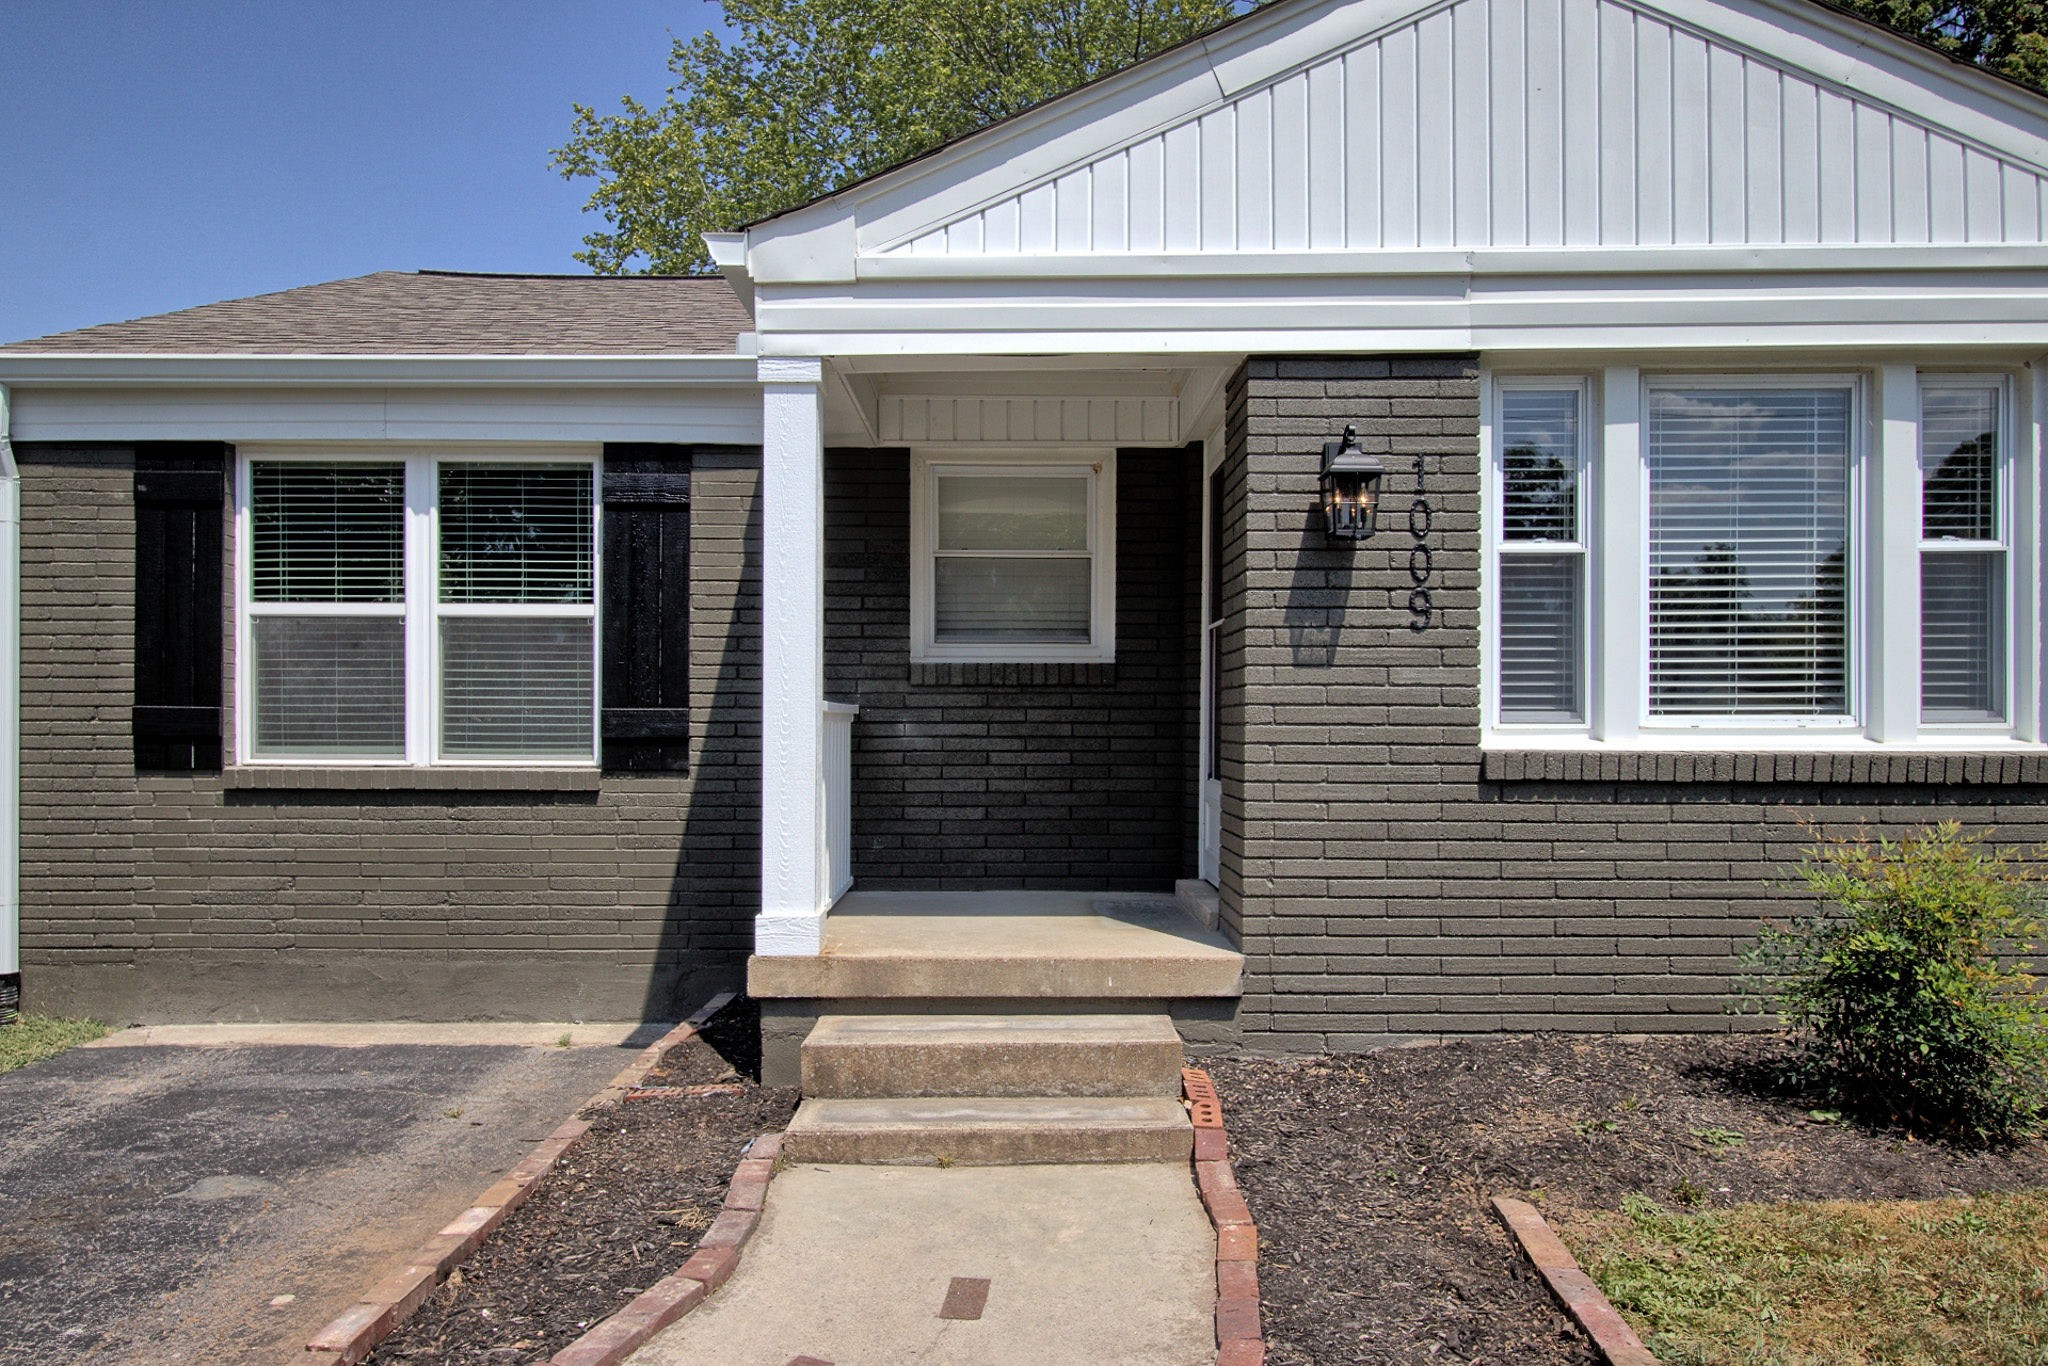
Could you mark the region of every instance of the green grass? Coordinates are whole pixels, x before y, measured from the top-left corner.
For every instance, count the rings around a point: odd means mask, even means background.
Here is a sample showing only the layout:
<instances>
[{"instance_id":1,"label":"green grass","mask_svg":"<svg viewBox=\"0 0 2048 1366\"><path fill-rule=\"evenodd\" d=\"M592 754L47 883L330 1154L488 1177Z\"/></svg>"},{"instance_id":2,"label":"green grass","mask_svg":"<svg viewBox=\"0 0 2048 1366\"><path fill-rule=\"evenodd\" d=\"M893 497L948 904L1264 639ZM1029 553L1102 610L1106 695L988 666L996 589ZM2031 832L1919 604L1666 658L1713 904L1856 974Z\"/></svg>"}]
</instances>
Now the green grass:
<instances>
[{"instance_id":1,"label":"green grass","mask_svg":"<svg viewBox=\"0 0 2048 1366\"><path fill-rule=\"evenodd\" d=\"M107 1025L88 1019L66 1019L24 1012L13 1025L0 1026L0 1074L52 1057L74 1046L100 1038L110 1032Z\"/></svg>"},{"instance_id":2,"label":"green grass","mask_svg":"<svg viewBox=\"0 0 2048 1366\"><path fill-rule=\"evenodd\" d=\"M1641 1196L1629 1197L1620 1213L1575 1217L1560 1231L1587 1271L1667 1366L1861 1366L1873 1363L2040 1363L2048 1360L2048 1190L1920 1202L1834 1202L1746 1206L1695 1213L1670 1211Z\"/></svg>"}]
</instances>

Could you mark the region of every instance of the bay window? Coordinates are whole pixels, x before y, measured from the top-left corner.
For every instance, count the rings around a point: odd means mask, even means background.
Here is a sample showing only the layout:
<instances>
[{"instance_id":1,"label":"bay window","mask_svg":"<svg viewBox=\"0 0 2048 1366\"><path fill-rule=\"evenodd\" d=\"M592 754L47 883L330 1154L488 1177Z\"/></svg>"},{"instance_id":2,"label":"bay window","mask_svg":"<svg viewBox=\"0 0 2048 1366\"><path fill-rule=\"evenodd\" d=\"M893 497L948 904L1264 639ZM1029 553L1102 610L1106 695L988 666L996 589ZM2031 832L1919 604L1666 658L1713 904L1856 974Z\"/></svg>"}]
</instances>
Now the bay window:
<instances>
[{"instance_id":1,"label":"bay window","mask_svg":"<svg viewBox=\"0 0 2048 1366\"><path fill-rule=\"evenodd\" d=\"M1657 376L1624 367L1588 376L1494 376L1487 409L1487 728L1504 742L1735 745L2037 738L2014 696L2014 662L2040 647L2040 626L2013 613L2016 539L2010 384L2003 377L1949 376L1889 366L1872 375ZM1913 494L1878 502L1877 489Z\"/></svg>"},{"instance_id":2,"label":"bay window","mask_svg":"<svg viewBox=\"0 0 2048 1366\"><path fill-rule=\"evenodd\" d=\"M391 459L250 454L238 490L242 578L239 644L241 757L248 762L589 763L596 761L595 466L589 459L513 456L463 458L418 454Z\"/></svg>"}]
</instances>

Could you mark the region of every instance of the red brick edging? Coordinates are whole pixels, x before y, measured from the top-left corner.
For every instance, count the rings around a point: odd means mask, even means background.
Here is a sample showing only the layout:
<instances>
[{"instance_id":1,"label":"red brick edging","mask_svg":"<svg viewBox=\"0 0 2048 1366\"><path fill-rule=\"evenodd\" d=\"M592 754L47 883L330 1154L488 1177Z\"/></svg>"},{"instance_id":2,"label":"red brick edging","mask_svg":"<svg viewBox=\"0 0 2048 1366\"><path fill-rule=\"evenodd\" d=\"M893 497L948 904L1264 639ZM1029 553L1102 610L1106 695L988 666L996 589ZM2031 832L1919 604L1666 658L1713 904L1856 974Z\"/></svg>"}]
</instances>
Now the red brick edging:
<instances>
[{"instance_id":1,"label":"red brick edging","mask_svg":"<svg viewBox=\"0 0 2048 1366\"><path fill-rule=\"evenodd\" d=\"M1507 1197L1495 1197L1492 1202L1496 1213L1572 1319L1590 1336L1597 1351L1613 1366L1659 1366L1659 1362L1634 1333L1532 1205Z\"/></svg>"},{"instance_id":2,"label":"red brick edging","mask_svg":"<svg viewBox=\"0 0 2048 1366\"><path fill-rule=\"evenodd\" d=\"M682 1267L588 1330L574 1342L553 1355L545 1366L616 1366L652 1336L698 1306L731 1276L760 1218L781 1147L782 1133L769 1133L754 1140L734 1174L721 1211Z\"/></svg>"},{"instance_id":3,"label":"red brick edging","mask_svg":"<svg viewBox=\"0 0 2048 1366\"><path fill-rule=\"evenodd\" d=\"M1257 1228L1236 1183L1225 1134L1220 1099L1206 1071L1186 1067L1182 1072L1183 1089L1194 1130L1193 1165L1198 1189L1217 1236L1215 1331L1217 1342L1216 1366L1262 1366L1265 1359L1257 1271Z\"/></svg>"},{"instance_id":4,"label":"red brick edging","mask_svg":"<svg viewBox=\"0 0 2048 1366\"><path fill-rule=\"evenodd\" d=\"M482 1193L465 1211L407 1257L401 1266L369 1287L355 1304L320 1330L305 1346L305 1351L342 1366L360 1362L413 1313L459 1263L469 1256L526 1199L538 1181L590 1128L590 1122L572 1117L554 1130L502 1178ZM618 1103L643 1081L669 1049L693 1036L703 1024L736 997L729 991L716 996L684 1022L647 1047L605 1087L578 1107L578 1114L593 1107Z\"/></svg>"}]
</instances>

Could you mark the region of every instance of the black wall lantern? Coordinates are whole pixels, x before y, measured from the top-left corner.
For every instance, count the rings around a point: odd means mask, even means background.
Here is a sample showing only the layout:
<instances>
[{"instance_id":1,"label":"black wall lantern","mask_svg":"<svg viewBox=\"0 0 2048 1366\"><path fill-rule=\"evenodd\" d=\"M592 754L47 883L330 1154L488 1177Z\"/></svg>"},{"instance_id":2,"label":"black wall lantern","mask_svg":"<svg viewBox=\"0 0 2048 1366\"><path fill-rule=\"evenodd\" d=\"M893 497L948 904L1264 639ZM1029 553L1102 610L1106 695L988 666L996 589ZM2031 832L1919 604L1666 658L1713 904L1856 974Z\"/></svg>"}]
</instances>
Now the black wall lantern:
<instances>
[{"instance_id":1,"label":"black wall lantern","mask_svg":"<svg viewBox=\"0 0 2048 1366\"><path fill-rule=\"evenodd\" d=\"M1320 480L1321 499L1327 538L1334 542L1362 540L1373 536L1384 468L1379 458L1360 449L1354 426L1347 425L1341 439L1324 443Z\"/></svg>"}]
</instances>

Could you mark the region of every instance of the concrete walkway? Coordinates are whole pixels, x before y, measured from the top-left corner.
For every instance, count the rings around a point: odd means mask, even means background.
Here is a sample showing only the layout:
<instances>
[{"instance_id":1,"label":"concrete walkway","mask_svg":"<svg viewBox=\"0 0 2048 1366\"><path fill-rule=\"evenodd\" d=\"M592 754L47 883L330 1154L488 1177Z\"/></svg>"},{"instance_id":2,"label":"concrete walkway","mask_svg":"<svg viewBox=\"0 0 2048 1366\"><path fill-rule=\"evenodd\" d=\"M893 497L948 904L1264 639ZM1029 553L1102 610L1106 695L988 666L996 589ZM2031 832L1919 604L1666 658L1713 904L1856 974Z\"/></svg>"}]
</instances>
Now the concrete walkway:
<instances>
[{"instance_id":1,"label":"concrete walkway","mask_svg":"<svg viewBox=\"0 0 2048 1366\"><path fill-rule=\"evenodd\" d=\"M703 1305L634 1354L632 1366L785 1366L802 1356L837 1366L1195 1366L1213 1362L1214 1236L1184 1163L1087 1166L919 1167L793 1165L775 1176L762 1220L732 1280ZM955 1278L987 1279L986 1306L974 1320L940 1317Z\"/></svg>"},{"instance_id":2,"label":"concrete walkway","mask_svg":"<svg viewBox=\"0 0 2048 1366\"><path fill-rule=\"evenodd\" d=\"M39 1364L271 1363L292 1360L308 1337L491 1183L634 1057L621 1043L646 1044L663 1026L556 1026L237 1026L129 1031L0 1078L0 1366Z\"/></svg>"}]
</instances>

